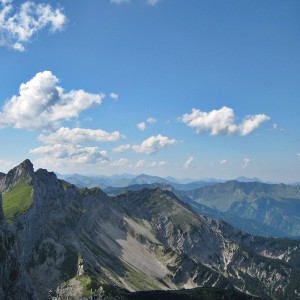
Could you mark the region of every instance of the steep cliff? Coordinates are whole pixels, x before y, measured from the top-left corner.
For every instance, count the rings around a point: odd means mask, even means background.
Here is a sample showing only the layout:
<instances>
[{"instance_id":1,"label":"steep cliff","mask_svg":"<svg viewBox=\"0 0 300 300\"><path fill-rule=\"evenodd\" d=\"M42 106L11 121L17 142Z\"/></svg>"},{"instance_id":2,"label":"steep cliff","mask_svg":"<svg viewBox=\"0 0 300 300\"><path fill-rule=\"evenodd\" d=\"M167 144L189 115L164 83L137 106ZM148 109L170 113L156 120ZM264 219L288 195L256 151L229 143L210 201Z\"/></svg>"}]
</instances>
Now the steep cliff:
<instances>
[{"instance_id":1,"label":"steep cliff","mask_svg":"<svg viewBox=\"0 0 300 300\"><path fill-rule=\"evenodd\" d=\"M249 294L272 299L299 299L300 291L298 283L300 279L300 242L275 239L257 238L240 231L223 222L197 215L171 192L158 189L145 189L133 192L126 192L114 197L109 197L98 188L90 189L81 189L57 178L55 174L42 169L34 172L32 164L27 160L9 172L0 181L0 189L3 193L4 216L1 210L1 260L0 271L2 287L1 296L8 299L86 299L92 296L103 297L113 292L123 299L134 297L130 292L152 290L162 290L203 287L211 287L234 293L239 290ZM15 207L12 214L10 207Z\"/></svg>"}]
</instances>

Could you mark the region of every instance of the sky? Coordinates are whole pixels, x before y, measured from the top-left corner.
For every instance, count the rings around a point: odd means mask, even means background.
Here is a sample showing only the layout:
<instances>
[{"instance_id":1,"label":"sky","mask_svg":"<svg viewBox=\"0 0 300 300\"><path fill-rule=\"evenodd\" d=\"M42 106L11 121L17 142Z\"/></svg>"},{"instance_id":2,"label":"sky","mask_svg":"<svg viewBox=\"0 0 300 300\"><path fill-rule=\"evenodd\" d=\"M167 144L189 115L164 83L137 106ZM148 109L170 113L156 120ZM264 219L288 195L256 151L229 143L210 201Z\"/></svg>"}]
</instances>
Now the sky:
<instances>
[{"instance_id":1,"label":"sky","mask_svg":"<svg viewBox=\"0 0 300 300\"><path fill-rule=\"evenodd\" d=\"M29 157L36 169L43 168L63 174L107 175L127 173L200 179L207 178L232 179L241 176L254 177L275 182L300 182L300 0L252 0L88 0L84 1L62 0L23 1L0 0L0 171L5 172Z\"/></svg>"}]
</instances>

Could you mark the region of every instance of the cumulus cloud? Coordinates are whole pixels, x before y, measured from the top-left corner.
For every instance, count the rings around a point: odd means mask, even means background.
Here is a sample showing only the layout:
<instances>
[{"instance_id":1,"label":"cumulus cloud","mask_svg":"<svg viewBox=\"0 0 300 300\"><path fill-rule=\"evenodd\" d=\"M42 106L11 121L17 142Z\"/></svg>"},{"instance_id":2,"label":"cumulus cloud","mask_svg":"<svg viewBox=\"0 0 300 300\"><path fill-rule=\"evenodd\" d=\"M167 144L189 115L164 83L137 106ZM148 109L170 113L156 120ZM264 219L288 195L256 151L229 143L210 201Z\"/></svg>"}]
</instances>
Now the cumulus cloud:
<instances>
[{"instance_id":1,"label":"cumulus cloud","mask_svg":"<svg viewBox=\"0 0 300 300\"><path fill-rule=\"evenodd\" d=\"M109 97L114 100L118 100L119 99L119 95L115 93L113 93L113 92L109 94Z\"/></svg>"},{"instance_id":2,"label":"cumulus cloud","mask_svg":"<svg viewBox=\"0 0 300 300\"><path fill-rule=\"evenodd\" d=\"M154 136L150 137L144 141L139 145L134 145L133 144L132 149L137 153L153 154L169 146L177 144L177 141L174 139L169 139L168 137L160 135L156 135L158 136Z\"/></svg>"},{"instance_id":3,"label":"cumulus cloud","mask_svg":"<svg viewBox=\"0 0 300 300\"><path fill-rule=\"evenodd\" d=\"M95 104L99 105L103 102L104 94L94 94L88 93L82 90L73 90L68 93L65 93L62 87L58 86L59 79L49 71L45 71L36 74L32 79L25 83L22 83L20 87L18 96L14 96L4 105L3 110L0 114L0 127L11 126L16 128L37 129L42 128L59 127L61 121L76 118L79 116L80 112L89 108Z\"/></svg>"},{"instance_id":4,"label":"cumulus cloud","mask_svg":"<svg viewBox=\"0 0 300 300\"><path fill-rule=\"evenodd\" d=\"M140 122L142 123L138 123L137 126L140 131L144 131L146 129L146 125L145 122Z\"/></svg>"},{"instance_id":5,"label":"cumulus cloud","mask_svg":"<svg viewBox=\"0 0 300 300\"><path fill-rule=\"evenodd\" d=\"M123 152L130 149L134 150L136 153L153 154L169 146L174 145L178 143L175 139L170 139L167 137L160 135L156 135L158 136L154 136L150 137L138 145L132 145L130 144L122 145L113 149L112 151L116 153L121 152Z\"/></svg>"},{"instance_id":6,"label":"cumulus cloud","mask_svg":"<svg viewBox=\"0 0 300 300\"><path fill-rule=\"evenodd\" d=\"M179 119L188 126L197 130L197 133L209 132L212 135L230 135L237 134L243 136L250 134L254 130L258 128L263 122L270 120L270 118L264 114L250 115L245 117L241 124L235 124L235 117L233 109L225 106L218 110L213 110L209 112L203 112L198 109L192 109L192 114L185 114Z\"/></svg>"},{"instance_id":7,"label":"cumulus cloud","mask_svg":"<svg viewBox=\"0 0 300 300\"><path fill-rule=\"evenodd\" d=\"M107 160L107 151L102 151L97 147L84 147L79 145L65 144L57 144L51 145L43 146L30 150L31 155L32 154L41 156L45 160L49 159L49 162L53 160L57 163L58 162L62 162L65 164L73 163L79 164L94 163L98 163L104 160Z\"/></svg>"},{"instance_id":8,"label":"cumulus cloud","mask_svg":"<svg viewBox=\"0 0 300 300\"><path fill-rule=\"evenodd\" d=\"M263 122L270 120L270 117L267 116L263 114L257 114L259 115L248 116L244 119L242 123L238 126L238 133L243 136L245 136L249 134L254 130L258 128Z\"/></svg>"},{"instance_id":9,"label":"cumulus cloud","mask_svg":"<svg viewBox=\"0 0 300 300\"><path fill-rule=\"evenodd\" d=\"M13 5L13 0L0 0L0 46L6 46L19 51L24 51L25 47L24 44L30 41L34 34L48 26L51 32L61 31L66 23L66 17L63 13L61 8L54 8L48 4L41 3L37 4L32 1L27 1L21 4L19 8Z\"/></svg>"},{"instance_id":10,"label":"cumulus cloud","mask_svg":"<svg viewBox=\"0 0 300 300\"><path fill-rule=\"evenodd\" d=\"M187 169L191 167L194 167L194 162L193 164L194 159L193 156L189 156L185 162L184 164L184 168Z\"/></svg>"},{"instance_id":11,"label":"cumulus cloud","mask_svg":"<svg viewBox=\"0 0 300 300\"><path fill-rule=\"evenodd\" d=\"M244 166L243 164L243 169L246 169L249 165L251 162L252 161L248 158L244 158L243 160Z\"/></svg>"},{"instance_id":12,"label":"cumulus cloud","mask_svg":"<svg viewBox=\"0 0 300 300\"><path fill-rule=\"evenodd\" d=\"M225 160L221 160L219 163L222 165L226 164L227 162L227 160L223 159Z\"/></svg>"},{"instance_id":13,"label":"cumulus cloud","mask_svg":"<svg viewBox=\"0 0 300 300\"><path fill-rule=\"evenodd\" d=\"M71 129L67 127L62 127L55 132L48 135L43 134L39 135L38 140L46 144L65 144L63 143L80 144L86 142L113 142L119 140L122 136L120 132L116 131L109 133L100 129L96 130L79 128L75 128Z\"/></svg>"},{"instance_id":14,"label":"cumulus cloud","mask_svg":"<svg viewBox=\"0 0 300 300\"><path fill-rule=\"evenodd\" d=\"M145 122L141 122L137 124L138 129L142 131L144 131L148 128L147 127L146 123L151 124L152 124L158 121L156 120L158 119L152 118L154 117L149 117Z\"/></svg>"}]
</instances>

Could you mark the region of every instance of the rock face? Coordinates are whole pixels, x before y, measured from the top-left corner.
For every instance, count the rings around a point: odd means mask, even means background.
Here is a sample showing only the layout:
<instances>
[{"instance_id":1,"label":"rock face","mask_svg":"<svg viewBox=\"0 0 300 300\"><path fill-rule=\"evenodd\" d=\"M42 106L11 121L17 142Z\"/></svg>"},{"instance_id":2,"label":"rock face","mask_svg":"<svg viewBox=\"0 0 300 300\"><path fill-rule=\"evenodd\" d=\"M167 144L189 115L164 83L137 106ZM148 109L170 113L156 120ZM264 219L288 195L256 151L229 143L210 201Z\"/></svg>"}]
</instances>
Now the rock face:
<instances>
[{"instance_id":1,"label":"rock face","mask_svg":"<svg viewBox=\"0 0 300 300\"><path fill-rule=\"evenodd\" d=\"M4 219L4 214L2 208L2 197L0 194L0 205L1 203L0 212L0 299L31 299L33 295L31 288L31 283L26 269L24 265L20 256L18 240L17 240L15 228L7 223Z\"/></svg>"},{"instance_id":2,"label":"rock face","mask_svg":"<svg viewBox=\"0 0 300 300\"><path fill-rule=\"evenodd\" d=\"M0 299L85 299L107 295L113 286L114 293L118 292L119 299L127 299L129 291L161 290L203 287L212 287L230 291L237 289L249 294L271 299L299 299L300 295L299 281L300 253L300 243L296 241L254 237L235 229L224 222L197 215L171 192L158 189L145 189L133 192L125 192L117 196L109 197L98 188L90 189L80 189L57 178L55 174L42 169L34 172L32 164L27 160L12 170L0 180L0 190L4 194L7 207L16 188L33 186L33 202L24 210L16 211L9 225L0 209L0 287Z\"/></svg>"}]
</instances>

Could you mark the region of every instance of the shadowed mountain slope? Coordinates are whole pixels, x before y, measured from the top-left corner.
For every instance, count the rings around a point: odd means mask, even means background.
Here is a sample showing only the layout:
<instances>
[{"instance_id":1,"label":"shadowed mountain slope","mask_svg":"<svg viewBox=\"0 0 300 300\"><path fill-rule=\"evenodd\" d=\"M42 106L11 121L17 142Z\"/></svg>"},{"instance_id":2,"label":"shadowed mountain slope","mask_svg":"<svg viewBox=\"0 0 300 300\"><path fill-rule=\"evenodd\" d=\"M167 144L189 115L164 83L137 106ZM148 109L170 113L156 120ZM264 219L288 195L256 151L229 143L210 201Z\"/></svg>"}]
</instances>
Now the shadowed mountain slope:
<instances>
[{"instance_id":1,"label":"shadowed mountain slope","mask_svg":"<svg viewBox=\"0 0 300 300\"><path fill-rule=\"evenodd\" d=\"M176 290L184 288L210 287L217 288L213 292L221 293L225 296L237 290L267 299L299 299L300 261L300 242L278 239L256 238L242 232L221 221L197 215L192 210L170 191L144 189L137 191L125 192L117 196L109 197L99 188L89 189L85 188L81 189L57 178L55 174L42 169L34 172L32 164L26 160L0 180L0 189L3 194L3 207L15 207L13 213L2 212L1 228L2 240L10 240L9 244L3 243L0 270L0 279L2 283L1 295L9 299L87 299L91 297L105 297L113 291L124 299L136 296L127 292L157 290L156 295L160 295L159 290ZM196 290L186 291L191 297L195 296ZM182 290L168 295L182 295ZM24 193L24 189L33 191Z\"/></svg>"}]
</instances>

